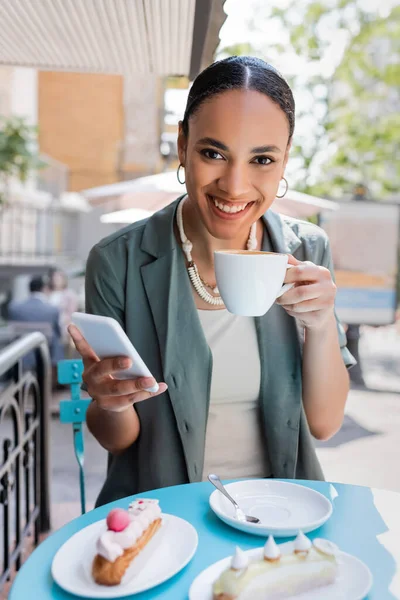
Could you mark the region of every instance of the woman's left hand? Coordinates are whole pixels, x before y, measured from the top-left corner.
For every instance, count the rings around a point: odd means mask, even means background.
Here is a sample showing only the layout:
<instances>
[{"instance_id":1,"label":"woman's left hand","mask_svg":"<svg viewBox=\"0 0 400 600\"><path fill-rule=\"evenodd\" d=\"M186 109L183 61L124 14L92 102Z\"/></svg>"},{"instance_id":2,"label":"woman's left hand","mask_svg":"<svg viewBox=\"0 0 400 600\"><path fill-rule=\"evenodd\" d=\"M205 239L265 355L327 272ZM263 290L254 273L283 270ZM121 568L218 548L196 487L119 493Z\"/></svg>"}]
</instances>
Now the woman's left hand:
<instances>
[{"instance_id":1,"label":"woman's left hand","mask_svg":"<svg viewBox=\"0 0 400 600\"><path fill-rule=\"evenodd\" d=\"M294 287L282 295L276 302L284 308L290 316L294 317L306 328L316 330L321 329L325 326L326 322L334 316L334 303L336 292L336 286L328 269L308 261L303 262L298 260L291 255L288 255L288 263L294 266L288 270L285 279L285 283L295 283Z\"/></svg>"}]
</instances>

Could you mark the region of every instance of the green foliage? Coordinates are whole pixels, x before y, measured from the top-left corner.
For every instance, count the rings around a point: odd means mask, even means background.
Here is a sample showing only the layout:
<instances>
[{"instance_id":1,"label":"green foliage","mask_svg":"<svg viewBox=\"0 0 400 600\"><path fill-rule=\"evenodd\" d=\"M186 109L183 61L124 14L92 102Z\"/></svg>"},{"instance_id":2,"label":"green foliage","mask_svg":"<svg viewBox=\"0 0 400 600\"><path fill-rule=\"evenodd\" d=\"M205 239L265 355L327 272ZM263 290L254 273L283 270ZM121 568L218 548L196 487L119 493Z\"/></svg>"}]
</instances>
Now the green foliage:
<instances>
[{"instance_id":1,"label":"green foliage","mask_svg":"<svg viewBox=\"0 0 400 600\"><path fill-rule=\"evenodd\" d=\"M288 44L267 42L261 47L246 48L246 53L255 54L267 60L285 53L295 54L308 62L307 74L298 69L289 81L296 98L310 98L305 108L297 111L298 131L302 120L314 126L304 128L306 135L295 134L291 155L296 159L297 170L291 185L304 192L339 197L351 192L356 182L363 181L372 191L374 197L380 198L400 192L400 67L400 6L395 6L385 18L367 11L358 0L290 0L282 9L276 0L276 6L260 1L255 11L256 17L251 22L251 39L267 38L276 21L287 34ZM344 50L338 61L334 72L321 68L331 39L327 32L333 31L344 40Z\"/></svg>"},{"instance_id":2,"label":"green foliage","mask_svg":"<svg viewBox=\"0 0 400 600\"><path fill-rule=\"evenodd\" d=\"M387 18L373 20L363 19L359 32L350 42L344 54L343 59L336 71L334 80L346 93L345 101L331 100L330 110L332 122L328 130L329 141L338 147L330 162L325 165L325 173L335 180L347 172L349 182L363 181L374 190L374 196L383 197L400 191L400 118L400 7L396 7Z\"/></svg>"},{"instance_id":3,"label":"green foliage","mask_svg":"<svg viewBox=\"0 0 400 600\"><path fill-rule=\"evenodd\" d=\"M254 54L254 49L252 45L248 42L242 42L244 43L239 43L227 46L220 50L218 54L218 59L222 59L231 56L243 56L250 55Z\"/></svg>"},{"instance_id":4,"label":"green foliage","mask_svg":"<svg viewBox=\"0 0 400 600\"><path fill-rule=\"evenodd\" d=\"M23 118L14 117L10 118L0 117L0 181L3 185L3 189L7 190L9 180L13 177L17 177L20 181L25 182L30 172L44 167L46 164L39 160L39 156L36 150L36 128L29 126ZM2 194L0 189L0 205L6 201L6 190Z\"/></svg>"}]
</instances>

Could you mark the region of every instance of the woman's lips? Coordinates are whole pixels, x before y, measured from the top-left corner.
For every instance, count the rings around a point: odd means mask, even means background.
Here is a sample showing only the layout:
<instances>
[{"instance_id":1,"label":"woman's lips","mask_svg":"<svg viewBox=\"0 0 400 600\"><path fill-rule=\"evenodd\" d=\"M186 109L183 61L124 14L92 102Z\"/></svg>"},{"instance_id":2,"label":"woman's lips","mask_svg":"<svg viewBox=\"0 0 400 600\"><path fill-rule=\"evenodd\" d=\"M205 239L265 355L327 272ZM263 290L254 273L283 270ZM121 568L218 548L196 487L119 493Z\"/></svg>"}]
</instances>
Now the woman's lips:
<instances>
[{"instance_id":1,"label":"woman's lips","mask_svg":"<svg viewBox=\"0 0 400 600\"><path fill-rule=\"evenodd\" d=\"M207 194L207 198L215 215L223 219L228 220L237 220L241 218L250 210L254 203L254 201L246 202L241 201L233 202L223 202L218 198ZM221 206L227 206L236 208L236 209L245 205L245 208L244 208L235 212L227 212L218 206L217 207L216 202Z\"/></svg>"}]
</instances>

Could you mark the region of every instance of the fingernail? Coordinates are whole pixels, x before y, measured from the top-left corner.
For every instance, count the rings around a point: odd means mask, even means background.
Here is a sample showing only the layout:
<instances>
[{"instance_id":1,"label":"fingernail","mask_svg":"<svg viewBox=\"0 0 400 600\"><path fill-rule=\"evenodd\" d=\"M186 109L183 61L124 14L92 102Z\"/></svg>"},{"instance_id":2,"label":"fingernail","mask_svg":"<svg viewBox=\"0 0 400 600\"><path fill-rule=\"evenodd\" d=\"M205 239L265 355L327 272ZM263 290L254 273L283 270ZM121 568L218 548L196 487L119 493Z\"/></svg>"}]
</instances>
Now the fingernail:
<instances>
[{"instance_id":1,"label":"fingernail","mask_svg":"<svg viewBox=\"0 0 400 600\"><path fill-rule=\"evenodd\" d=\"M131 360L127 358L122 358L118 360L118 367L121 368L126 368L130 367L131 363Z\"/></svg>"},{"instance_id":2,"label":"fingernail","mask_svg":"<svg viewBox=\"0 0 400 600\"><path fill-rule=\"evenodd\" d=\"M149 378L143 378L141 381L143 387L153 387L156 383L155 379L151 377L147 377Z\"/></svg>"},{"instance_id":3,"label":"fingernail","mask_svg":"<svg viewBox=\"0 0 400 600\"><path fill-rule=\"evenodd\" d=\"M72 337L78 339L78 340L82 339L83 336L81 335L80 331L76 326L72 325L71 324L68 328L68 331Z\"/></svg>"}]
</instances>

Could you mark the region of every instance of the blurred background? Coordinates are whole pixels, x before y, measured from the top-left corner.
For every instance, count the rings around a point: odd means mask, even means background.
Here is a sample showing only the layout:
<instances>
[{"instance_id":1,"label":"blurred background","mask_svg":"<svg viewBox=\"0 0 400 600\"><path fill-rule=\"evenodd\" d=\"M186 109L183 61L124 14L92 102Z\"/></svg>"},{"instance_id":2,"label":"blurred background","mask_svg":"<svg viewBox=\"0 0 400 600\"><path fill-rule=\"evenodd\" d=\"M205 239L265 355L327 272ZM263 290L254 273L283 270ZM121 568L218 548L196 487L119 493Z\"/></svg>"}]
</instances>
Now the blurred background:
<instances>
[{"instance_id":1,"label":"blurred background","mask_svg":"<svg viewBox=\"0 0 400 600\"><path fill-rule=\"evenodd\" d=\"M81 513L79 473L74 453L77 444L75 425L60 421L60 401L77 392L57 381L57 362L76 358L65 330L73 310L84 310L85 262L90 248L104 236L165 206L183 192L174 175L178 165L176 142L178 122L182 117L191 80L213 60L236 54L251 54L269 61L290 81L297 105L297 124L287 174L289 190L285 198L275 200L273 210L312 221L326 229L331 240L338 287L337 310L346 327L350 351L360 359L351 372L352 386L342 429L332 440L316 444L327 480L400 490L398 435L400 431L400 328L398 324L400 165L400 8L395 0L159 0L35 0L0 0L0 524L5 532L1 553L3 584L13 571L14 558L29 553L29 543ZM91 508L105 476L106 453L85 433L85 480L87 509ZM23 496L24 510L17 509Z\"/></svg>"}]
</instances>

